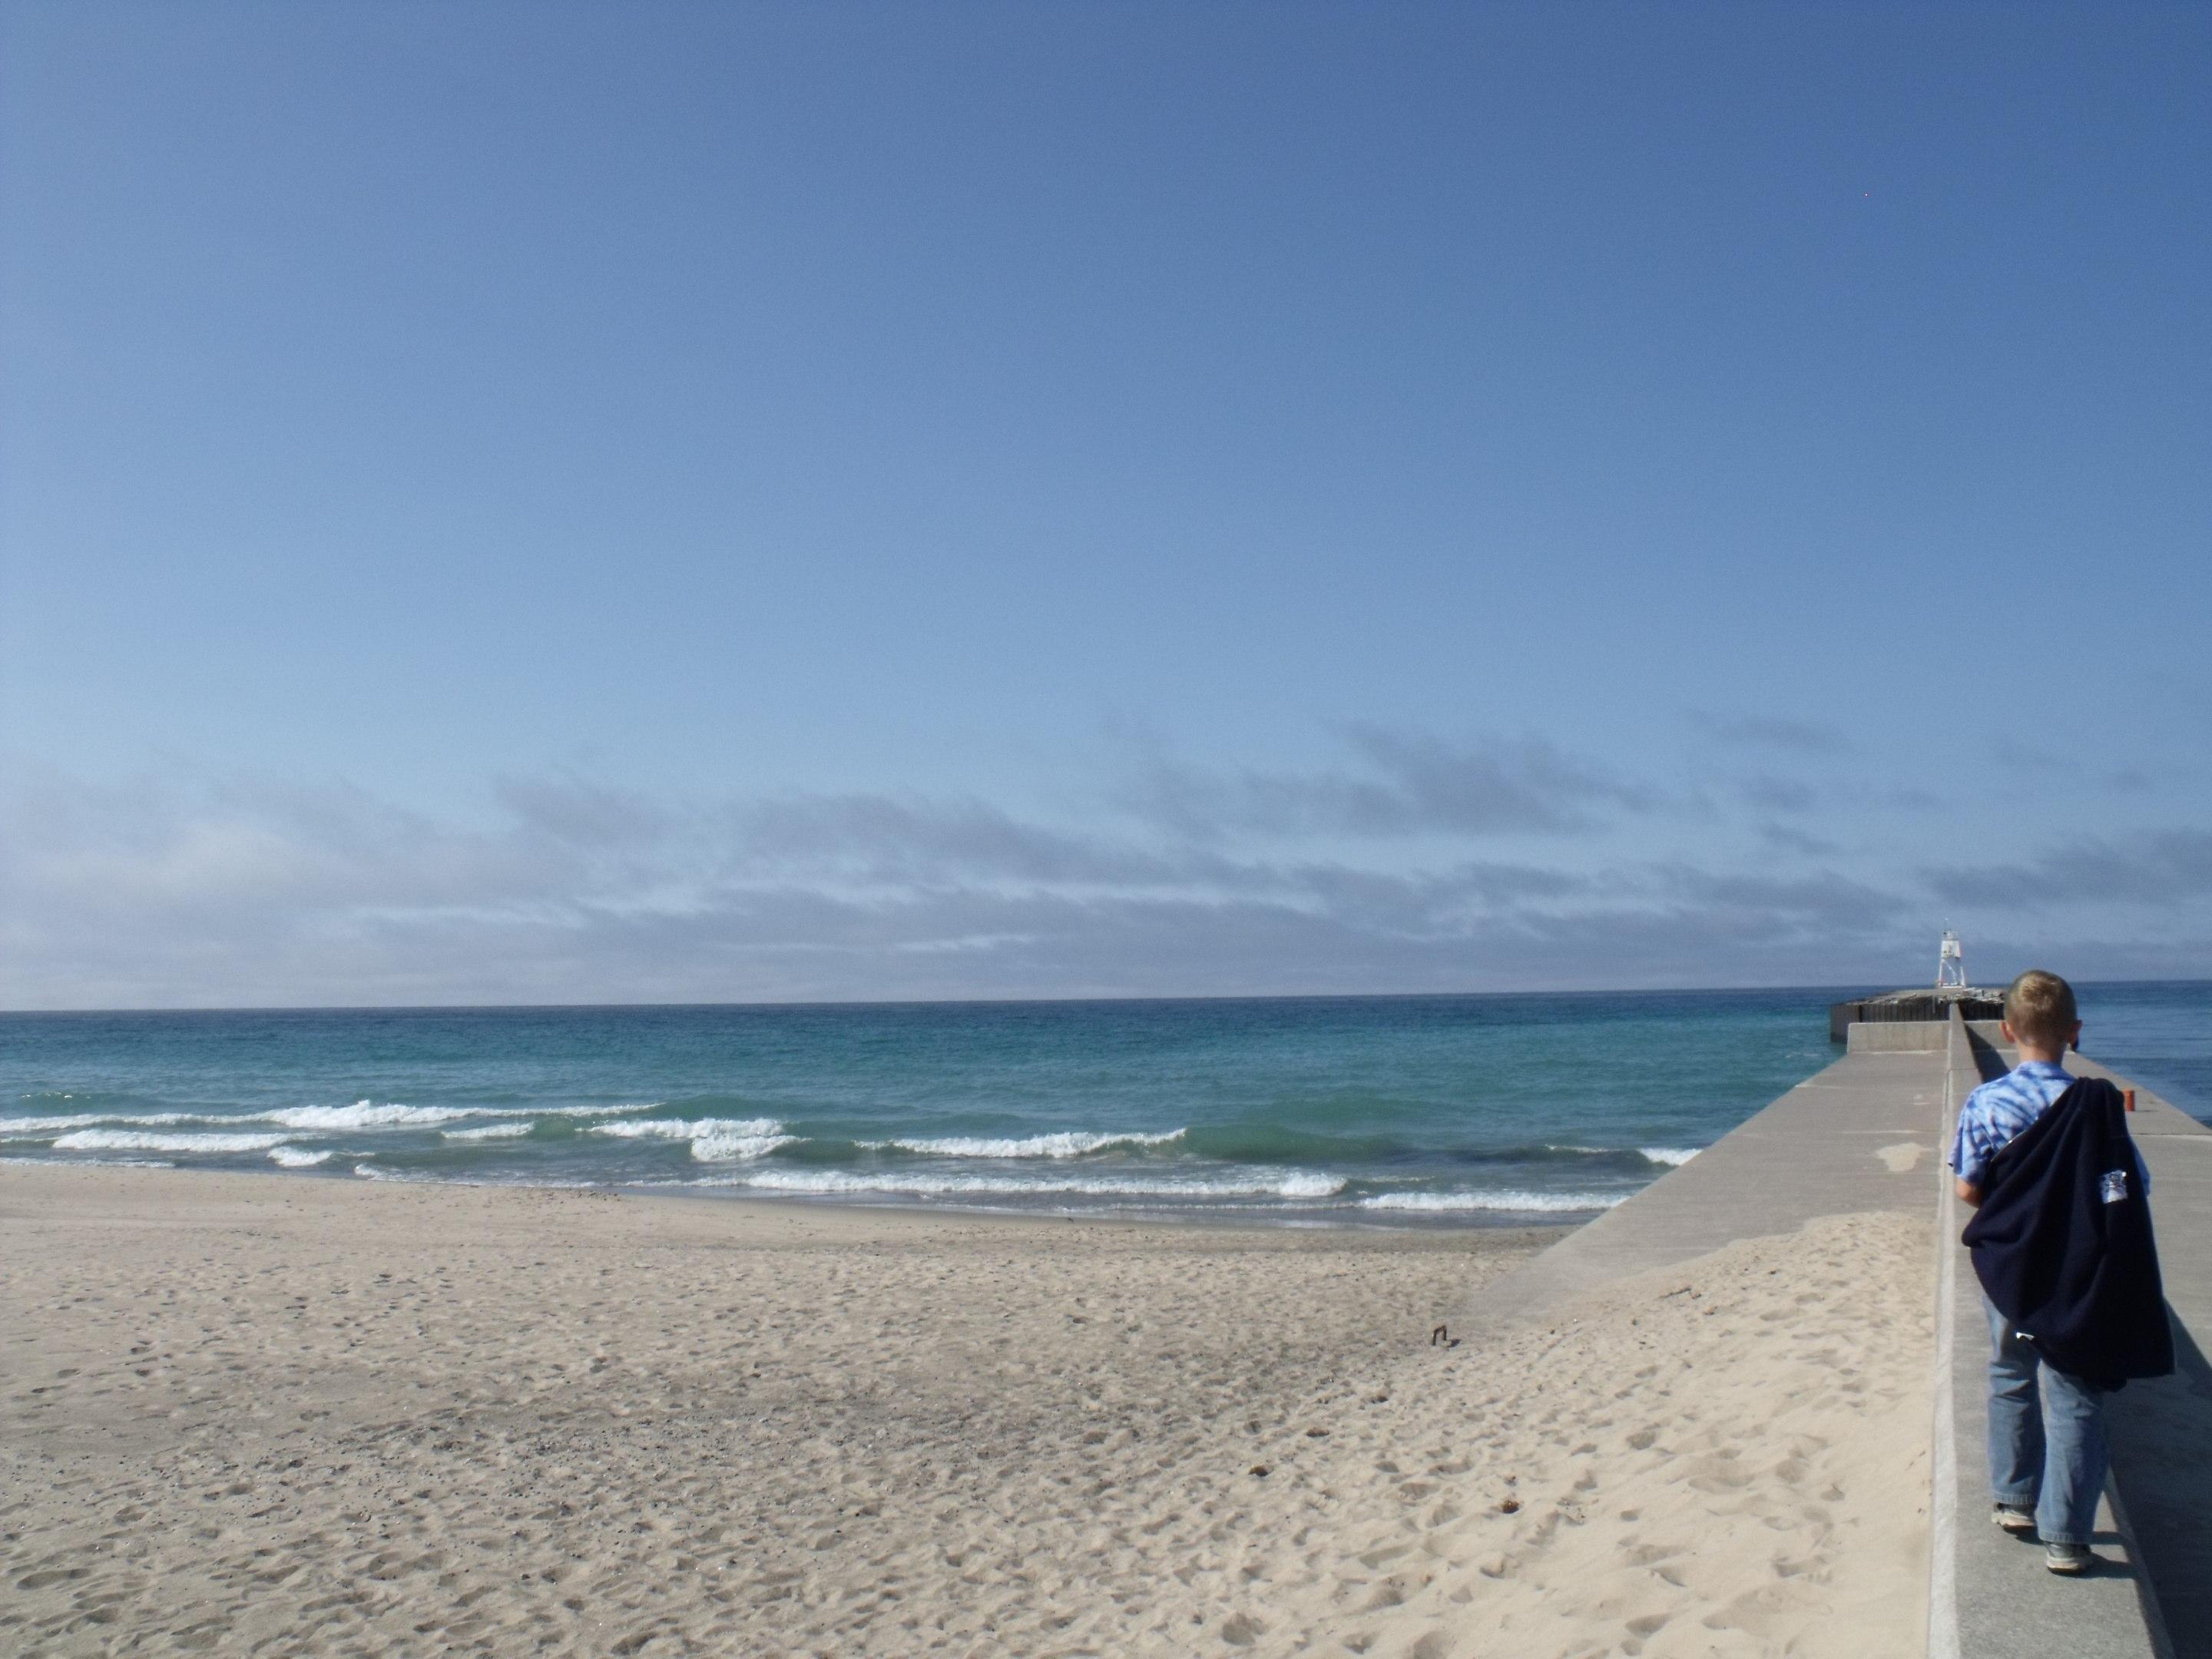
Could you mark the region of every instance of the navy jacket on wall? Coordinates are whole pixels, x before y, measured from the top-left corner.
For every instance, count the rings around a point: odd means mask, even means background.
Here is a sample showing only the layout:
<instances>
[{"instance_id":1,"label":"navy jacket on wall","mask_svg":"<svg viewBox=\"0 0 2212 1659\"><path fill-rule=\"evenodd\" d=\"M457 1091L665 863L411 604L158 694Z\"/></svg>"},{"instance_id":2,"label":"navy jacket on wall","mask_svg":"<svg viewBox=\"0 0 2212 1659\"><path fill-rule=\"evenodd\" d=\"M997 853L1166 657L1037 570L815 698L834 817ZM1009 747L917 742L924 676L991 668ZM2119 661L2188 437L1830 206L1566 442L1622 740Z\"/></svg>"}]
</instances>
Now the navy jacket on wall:
<instances>
[{"instance_id":1,"label":"navy jacket on wall","mask_svg":"<svg viewBox=\"0 0 2212 1659\"><path fill-rule=\"evenodd\" d=\"M2042 1358L2064 1373L2106 1386L2172 1371L2172 1346L2141 1164L2127 1130L2121 1092L2106 1079L2078 1079L2033 1123L1990 1158L1984 1184L1984 1200L1962 1235L1990 1302L2033 1341Z\"/></svg>"}]
</instances>

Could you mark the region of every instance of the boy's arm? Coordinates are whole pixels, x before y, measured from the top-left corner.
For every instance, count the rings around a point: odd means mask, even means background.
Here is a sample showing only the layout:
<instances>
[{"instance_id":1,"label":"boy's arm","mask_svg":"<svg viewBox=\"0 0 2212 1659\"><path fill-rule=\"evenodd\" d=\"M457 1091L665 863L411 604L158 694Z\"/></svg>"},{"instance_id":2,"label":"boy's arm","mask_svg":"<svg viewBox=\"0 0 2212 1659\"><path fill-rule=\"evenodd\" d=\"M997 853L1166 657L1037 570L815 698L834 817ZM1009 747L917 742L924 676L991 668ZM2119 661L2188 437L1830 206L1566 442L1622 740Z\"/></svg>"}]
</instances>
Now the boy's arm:
<instances>
[{"instance_id":1,"label":"boy's arm","mask_svg":"<svg viewBox=\"0 0 2212 1659\"><path fill-rule=\"evenodd\" d=\"M1985 1171L1985 1160L1971 1130L1977 1120L1976 1102L1972 1093L1962 1106L1955 1129L1951 1151L1947 1161L1956 1176L1955 1193L1960 1200L1971 1207L1978 1207L1984 1197L1980 1181Z\"/></svg>"}]
</instances>

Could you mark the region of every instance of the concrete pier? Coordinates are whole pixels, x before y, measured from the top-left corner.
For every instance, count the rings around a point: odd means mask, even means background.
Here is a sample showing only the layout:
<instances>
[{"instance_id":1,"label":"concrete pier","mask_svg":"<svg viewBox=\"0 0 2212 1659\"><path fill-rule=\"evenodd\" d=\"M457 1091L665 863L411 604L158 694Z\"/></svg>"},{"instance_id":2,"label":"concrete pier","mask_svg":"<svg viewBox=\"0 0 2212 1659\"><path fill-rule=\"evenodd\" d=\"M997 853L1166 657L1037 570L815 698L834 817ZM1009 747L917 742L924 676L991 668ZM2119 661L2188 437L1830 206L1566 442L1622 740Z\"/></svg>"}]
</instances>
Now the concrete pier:
<instances>
[{"instance_id":1,"label":"concrete pier","mask_svg":"<svg viewBox=\"0 0 2212 1659\"><path fill-rule=\"evenodd\" d=\"M1848 1000L1831 1005L1829 1012L1831 1041L1839 1043L1846 1042L1851 1027L1863 1024L1942 1023L1954 1007L1969 1021L2001 1019L2004 993L1998 989L1959 986L1903 989L1872 996Z\"/></svg>"},{"instance_id":2,"label":"concrete pier","mask_svg":"<svg viewBox=\"0 0 2212 1659\"><path fill-rule=\"evenodd\" d=\"M1939 1164L1944 1075L1941 1054L1918 1044L1894 1049L1860 1048L1801 1084L1694 1158L1490 1286L1469 1306L1469 1314L1494 1317L1537 1315L1555 1302L1630 1275L1697 1257L1741 1238L1794 1231L1814 1217L1875 1211L1927 1211L1932 1171Z\"/></svg>"},{"instance_id":3,"label":"concrete pier","mask_svg":"<svg viewBox=\"0 0 2212 1659\"><path fill-rule=\"evenodd\" d=\"M1996 1021L1966 1021L1954 1007L1941 1020L1852 1024L1844 1057L1788 1092L1697 1158L1472 1297L1461 1316L1472 1324L1537 1318L1564 1300L1641 1272L1680 1263L1743 1238L1794 1231L1815 1217L1873 1211L1917 1211L1936 1220L1936 1345L1928 1654L1942 1659L2212 1659L2212 1131L2138 1085L2133 1131L2153 1175L2153 1208L2180 1369L2177 1376L2129 1385L2110 1410L2114 1468L2094 1547L2102 1567L2078 1581L2047 1573L2039 1547L1992 1526L1984 1447L1987 1333L1977 1280L1958 1237L1966 1219L1944 1160L1959 1105L1975 1085L2009 1066ZM2076 1074L2114 1075L2078 1054L2069 1059Z\"/></svg>"}]
</instances>

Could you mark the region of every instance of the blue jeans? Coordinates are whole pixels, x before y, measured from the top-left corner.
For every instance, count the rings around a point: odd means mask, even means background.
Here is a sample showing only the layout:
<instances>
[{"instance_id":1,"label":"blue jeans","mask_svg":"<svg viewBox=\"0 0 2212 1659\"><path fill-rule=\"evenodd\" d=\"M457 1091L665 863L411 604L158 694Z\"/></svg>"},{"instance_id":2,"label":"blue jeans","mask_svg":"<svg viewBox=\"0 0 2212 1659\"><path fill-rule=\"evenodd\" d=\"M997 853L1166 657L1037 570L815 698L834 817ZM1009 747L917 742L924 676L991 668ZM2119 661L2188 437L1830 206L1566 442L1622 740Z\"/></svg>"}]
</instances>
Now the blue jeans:
<instances>
[{"instance_id":1,"label":"blue jeans","mask_svg":"<svg viewBox=\"0 0 2212 1659\"><path fill-rule=\"evenodd\" d=\"M2038 1535L2046 1542L2088 1544L2108 1466L2104 1407L2109 1391L2042 1363L2032 1342L2020 1337L1984 1295L1983 1299L1994 1346L1989 1366L1988 1458L1996 1502L2034 1508Z\"/></svg>"}]
</instances>

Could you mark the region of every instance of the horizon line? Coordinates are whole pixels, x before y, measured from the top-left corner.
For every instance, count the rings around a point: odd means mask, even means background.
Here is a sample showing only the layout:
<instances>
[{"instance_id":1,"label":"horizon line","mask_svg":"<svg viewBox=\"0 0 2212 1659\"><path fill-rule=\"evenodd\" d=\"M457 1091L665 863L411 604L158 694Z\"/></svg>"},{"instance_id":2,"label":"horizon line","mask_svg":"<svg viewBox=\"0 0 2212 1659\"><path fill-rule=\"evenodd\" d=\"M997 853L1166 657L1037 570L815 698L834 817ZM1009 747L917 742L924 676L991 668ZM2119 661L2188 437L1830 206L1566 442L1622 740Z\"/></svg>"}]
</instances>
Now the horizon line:
<instances>
[{"instance_id":1,"label":"horizon line","mask_svg":"<svg viewBox=\"0 0 2212 1659\"><path fill-rule=\"evenodd\" d=\"M830 1010L907 1008L1072 1006L1151 1003L1371 1001L1651 995L1680 996L1726 994L1844 993L1848 994L1887 994L1864 990L1865 981L1839 981L1826 984L1593 988L1505 991L1136 994L1057 997L880 998L740 1001L328 1004L30 1008L0 1008L0 1018L65 1016L190 1014L472 1013L581 1012L733 1010ZM2212 976L2150 979L2085 979L2070 981L2079 986L2212 985ZM1912 991L1922 986L1891 987L1892 991Z\"/></svg>"}]
</instances>

